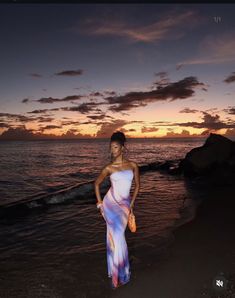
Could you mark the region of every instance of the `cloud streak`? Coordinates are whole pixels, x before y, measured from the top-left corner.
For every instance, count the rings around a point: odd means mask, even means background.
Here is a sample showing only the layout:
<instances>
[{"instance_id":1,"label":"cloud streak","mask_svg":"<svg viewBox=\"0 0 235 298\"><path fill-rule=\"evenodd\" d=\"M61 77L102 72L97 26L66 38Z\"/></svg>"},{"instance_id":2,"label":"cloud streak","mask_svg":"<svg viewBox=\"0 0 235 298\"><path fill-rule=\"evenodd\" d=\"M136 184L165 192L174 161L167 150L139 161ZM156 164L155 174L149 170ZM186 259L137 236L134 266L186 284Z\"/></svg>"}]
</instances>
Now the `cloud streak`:
<instances>
[{"instance_id":1,"label":"cloud streak","mask_svg":"<svg viewBox=\"0 0 235 298\"><path fill-rule=\"evenodd\" d=\"M187 30L202 23L203 20L195 11L190 10L183 12L168 11L166 15L161 15L159 20L150 24L144 25L132 25L126 21L117 20L113 19L90 19L86 20L78 27L76 26L66 29L67 31L78 32L83 34L99 36L110 36L123 37L132 42L140 42L151 43L157 41L168 39L178 39L185 35ZM187 27L185 27L185 23L188 23Z\"/></svg>"},{"instance_id":2,"label":"cloud streak","mask_svg":"<svg viewBox=\"0 0 235 298\"><path fill-rule=\"evenodd\" d=\"M66 70L56 73L55 74L55 75L60 76L79 76L83 74L84 72L84 70L83 69L79 69L77 70Z\"/></svg>"},{"instance_id":3,"label":"cloud streak","mask_svg":"<svg viewBox=\"0 0 235 298\"><path fill-rule=\"evenodd\" d=\"M231 72L233 73L227 77L224 81L224 82L229 83L235 82L235 72Z\"/></svg>"},{"instance_id":4,"label":"cloud streak","mask_svg":"<svg viewBox=\"0 0 235 298\"><path fill-rule=\"evenodd\" d=\"M176 69L179 70L182 66L187 65L210 64L222 63L224 62L235 61L235 50L234 52L235 44L235 33L233 32L231 33L222 35L214 36L207 36L201 43L198 50L199 52L198 57L193 58L179 62L176 66Z\"/></svg>"},{"instance_id":5,"label":"cloud streak","mask_svg":"<svg viewBox=\"0 0 235 298\"><path fill-rule=\"evenodd\" d=\"M46 97L35 100L31 100L27 98L24 99L20 102L25 103L27 103L31 101L34 102L38 102L44 104L49 104L47 103L51 104L57 102L65 102L70 101L68 102L75 100L79 100L83 98L83 96L81 95L69 95L71 96L67 96L63 98L60 98Z\"/></svg>"}]
</instances>

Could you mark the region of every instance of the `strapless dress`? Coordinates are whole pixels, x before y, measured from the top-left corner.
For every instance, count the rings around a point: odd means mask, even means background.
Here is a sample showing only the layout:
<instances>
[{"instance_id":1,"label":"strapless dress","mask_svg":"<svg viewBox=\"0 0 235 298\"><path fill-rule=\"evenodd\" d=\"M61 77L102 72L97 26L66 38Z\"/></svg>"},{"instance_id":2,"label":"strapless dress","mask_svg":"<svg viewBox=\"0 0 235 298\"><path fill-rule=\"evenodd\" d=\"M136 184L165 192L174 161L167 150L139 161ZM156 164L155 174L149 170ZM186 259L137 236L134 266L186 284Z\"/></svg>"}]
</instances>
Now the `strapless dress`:
<instances>
[{"instance_id":1,"label":"strapless dress","mask_svg":"<svg viewBox=\"0 0 235 298\"><path fill-rule=\"evenodd\" d=\"M134 173L130 168L126 170L116 171L110 175L111 186L103 199L102 209L104 218L106 222L106 236L107 258L107 265L108 275L112 280L112 287L115 288L128 282L129 282L131 273L128 255L128 249L125 237L125 232L127 225L131 202L130 191Z\"/></svg>"}]
</instances>

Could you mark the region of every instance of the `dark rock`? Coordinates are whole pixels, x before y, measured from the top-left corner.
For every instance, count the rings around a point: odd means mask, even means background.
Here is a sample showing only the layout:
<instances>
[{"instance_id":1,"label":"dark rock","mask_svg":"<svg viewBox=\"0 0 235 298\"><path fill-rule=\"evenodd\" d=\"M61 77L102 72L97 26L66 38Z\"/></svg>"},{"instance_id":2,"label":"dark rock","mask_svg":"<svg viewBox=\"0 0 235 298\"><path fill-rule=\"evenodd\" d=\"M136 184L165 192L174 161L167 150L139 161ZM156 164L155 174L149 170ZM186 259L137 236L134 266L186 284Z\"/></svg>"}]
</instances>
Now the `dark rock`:
<instances>
[{"instance_id":1,"label":"dark rock","mask_svg":"<svg viewBox=\"0 0 235 298\"><path fill-rule=\"evenodd\" d=\"M170 167L168 171L168 174L173 175L178 175L182 174L182 168L176 166L174 167Z\"/></svg>"},{"instance_id":2,"label":"dark rock","mask_svg":"<svg viewBox=\"0 0 235 298\"><path fill-rule=\"evenodd\" d=\"M205 142L203 146L194 148L186 154L185 158L180 161L178 168L179 173L183 172L184 176L191 177L195 177L201 175L208 177L214 181L214 182L218 181L224 183L231 180L235 173L235 143L231 140L221 135L211 133L207 140Z\"/></svg>"},{"instance_id":3,"label":"dark rock","mask_svg":"<svg viewBox=\"0 0 235 298\"><path fill-rule=\"evenodd\" d=\"M172 165L173 164L169 161L167 161L165 162L160 165L159 166L159 170L165 171L169 171L169 170Z\"/></svg>"},{"instance_id":4,"label":"dark rock","mask_svg":"<svg viewBox=\"0 0 235 298\"><path fill-rule=\"evenodd\" d=\"M162 162L154 162L149 164L149 169L152 170L158 170L159 166L161 163Z\"/></svg>"}]
</instances>

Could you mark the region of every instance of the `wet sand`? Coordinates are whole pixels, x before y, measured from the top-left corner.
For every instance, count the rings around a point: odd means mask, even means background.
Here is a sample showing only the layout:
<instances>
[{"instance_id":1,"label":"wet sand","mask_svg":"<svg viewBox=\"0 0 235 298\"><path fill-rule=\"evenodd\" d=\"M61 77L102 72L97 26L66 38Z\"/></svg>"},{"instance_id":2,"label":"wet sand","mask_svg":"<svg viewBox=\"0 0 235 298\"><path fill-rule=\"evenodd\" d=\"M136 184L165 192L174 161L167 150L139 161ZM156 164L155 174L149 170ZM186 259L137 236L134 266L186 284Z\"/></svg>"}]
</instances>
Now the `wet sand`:
<instances>
[{"instance_id":1,"label":"wet sand","mask_svg":"<svg viewBox=\"0 0 235 298\"><path fill-rule=\"evenodd\" d=\"M196 217L190 222L177 228L173 233L175 237L175 241L170 246L161 261L152 259L152 263L139 271L135 271L129 284L123 286L117 289L106 292L106 297L116 297L125 298L129 297L160 298L197 298L202 297L206 298L223 297L231 298L235 297L235 195L235 187L229 186L209 190L207 199L202 202L198 208ZM221 293L213 287L213 279L222 271L228 281L226 289Z\"/></svg>"}]
</instances>

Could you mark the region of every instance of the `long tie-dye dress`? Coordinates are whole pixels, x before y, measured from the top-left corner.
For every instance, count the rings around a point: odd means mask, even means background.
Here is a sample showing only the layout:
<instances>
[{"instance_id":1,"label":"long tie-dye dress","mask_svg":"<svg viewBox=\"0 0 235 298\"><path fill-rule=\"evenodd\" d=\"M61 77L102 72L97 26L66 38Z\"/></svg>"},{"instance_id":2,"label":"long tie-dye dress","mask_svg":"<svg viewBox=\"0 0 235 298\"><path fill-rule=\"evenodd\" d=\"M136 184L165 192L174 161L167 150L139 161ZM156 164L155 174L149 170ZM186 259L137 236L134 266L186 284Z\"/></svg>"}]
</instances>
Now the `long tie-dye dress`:
<instances>
[{"instance_id":1,"label":"long tie-dye dress","mask_svg":"<svg viewBox=\"0 0 235 298\"><path fill-rule=\"evenodd\" d=\"M130 191L133 178L134 175L131 169L116 171L110 175L111 186L105 196L103 200L103 204L102 209L106 224L107 261L108 277L112 278L112 287L115 288L120 285L127 283L130 279L131 274L129 261L128 254L128 249L125 237L125 230L127 226L128 218L130 210L131 197L130 196Z\"/></svg>"}]
</instances>

